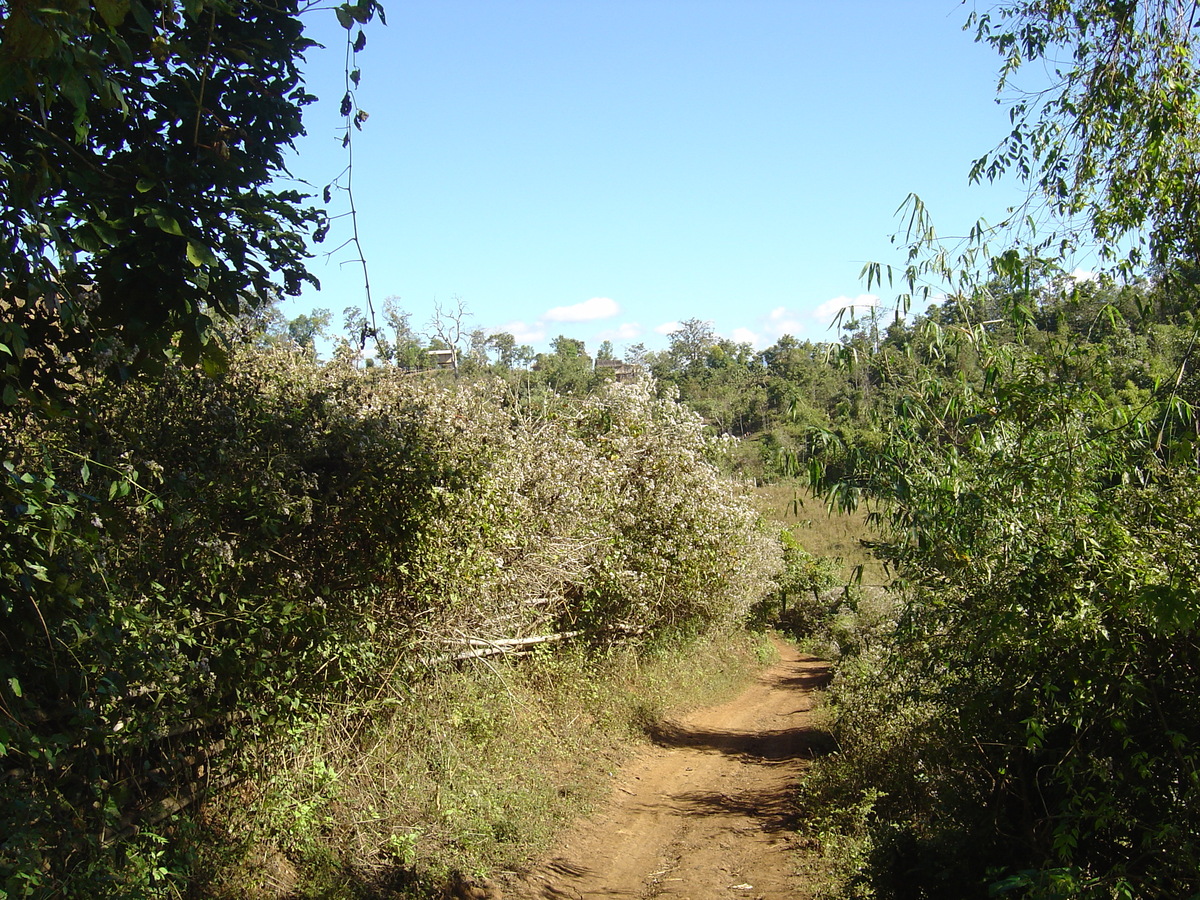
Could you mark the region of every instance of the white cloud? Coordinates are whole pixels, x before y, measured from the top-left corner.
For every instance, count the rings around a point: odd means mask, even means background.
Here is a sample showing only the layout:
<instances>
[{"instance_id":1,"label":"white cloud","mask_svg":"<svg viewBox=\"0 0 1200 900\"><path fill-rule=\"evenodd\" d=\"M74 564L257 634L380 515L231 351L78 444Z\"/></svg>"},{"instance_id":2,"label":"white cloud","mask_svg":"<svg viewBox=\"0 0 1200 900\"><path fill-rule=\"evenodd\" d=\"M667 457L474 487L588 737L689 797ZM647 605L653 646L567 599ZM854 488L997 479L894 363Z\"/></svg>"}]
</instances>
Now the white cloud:
<instances>
[{"instance_id":1,"label":"white cloud","mask_svg":"<svg viewBox=\"0 0 1200 900\"><path fill-rule=\"evenodd\" d=\"M747 328L741 327L734 329L730 338L736 343L747 343L751 345L756 349L760 349L759 345L761 338L757 333Z\"/></svg>"},{"instance_id":2,"label":"white cloud","mask_svg":"<svg viewBox=\"0 0 1200 900\"><path fill-rule=\"evenodd\" d=\"M620 305L609 297L594 297L585 301L569 306L556 307L551 309L542 317L544 321L574 323L609 318L620 313Z\"/></svg>"},{"instance_id":3,"label":"white cloud","mask_svg":"<svg viewBox=\"0 0 1200 900\"><path fill-rule=\"evenodd\" d=\"M1077 268L1070 273L1069 277L1076 282L1096 281L1097 277L1097 273L1077 267Z\"/></svg>"},{"instance_id":4,"label":"white cloud","mask_svg":"<svg viewBox=\"0 0 1200 900\"><path fill-rule=\"evenodd\" d=\"M774 309L767 315L765 323L775 340L786 334L798 335L807 329L798 312L781 306Z\"/></svg>"},{"instance_id":5,"label":"white cloud","mask_svg":"<svg viewBox=\"0 0 1200 900\"><path fill-rule=\"evenodd\" d=\"M853 298L845 296L836 297L821 304L813 310L812 316L829 324L840 310L852 307L856 310L876 307L880 305L879 297L872 294L861 294Z\"/></svg>"},{"instance_id":6,"label":"white cloud","mask_svg":"<svg viewBox=\"0 0 1200 900\"><path fill-rule=\"evenodd\" d=\"M757 350L762 350L775 343L785 334L796 336L806 331L807 327L800 312L780 305L756 320L753 327L740 327L733 330L730 335L730 339L737 343L747 343Z\"/></svg>"},{"instance_id":7,"label":"white cloud","mask_svg":"<svg viewBox=\"0 0 1200 900\"><path fill-rule=\"evenodd\" d=\"M662 335L668 335L678 330L681 326L679 322L675 321L671 321L658 325L653 329L655 333Z\"/></svg>"},{"instance_id":8,"label":"white cloud","mask_svg":"<svg viewBox=\"0 0 1200 900\"><path fill-rule=\"evenodd\" d=\"M615 328L603 330L596 334L597 340L628 341L635 340L643 334L643 330L639 323L626 322L619 325Z\"/></svg>"},{"instance_id":9,"label":"white cloud","mask_svg":"<svg viewBox=\"0 0 1200 900\"><path fill-rule=\"evenodd\" d=\"M513 321L502 326L496 331L512 333L518 344L535 344L544 340L546 335L546 331L540 322L531 325L520 321Z\"/></svg>"}]
</instances>

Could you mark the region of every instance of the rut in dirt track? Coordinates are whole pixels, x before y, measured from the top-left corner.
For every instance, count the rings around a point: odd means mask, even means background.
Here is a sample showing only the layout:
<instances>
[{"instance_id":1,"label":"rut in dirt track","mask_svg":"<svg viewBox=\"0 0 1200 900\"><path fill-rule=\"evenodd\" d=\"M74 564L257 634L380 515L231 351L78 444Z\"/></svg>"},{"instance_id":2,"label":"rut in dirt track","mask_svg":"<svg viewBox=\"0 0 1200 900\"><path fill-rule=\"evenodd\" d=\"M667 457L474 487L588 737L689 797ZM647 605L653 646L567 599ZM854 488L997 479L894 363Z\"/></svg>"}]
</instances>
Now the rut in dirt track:
<instances>
[{"instance_id":1,"label":"rut in dirt track","mask_svg":"<svg viewBox=\"0 0 1200 900\"><path fill-rule=\"evenodd\" d=\"M710 900L735 897L768 900L803 897L809 892L801 875L789 825L794 820L793 789L811 759L828 748L828 737L812 721L816 694L830 679L829 665L777 641L781 658L736 699L661 726L653 735L655 745L642 751L614 774L614 789L605 807L595 817L576 823L550 855L509 884L508 896L538 900L665 897Z\"/></svg>"}]
</instances>

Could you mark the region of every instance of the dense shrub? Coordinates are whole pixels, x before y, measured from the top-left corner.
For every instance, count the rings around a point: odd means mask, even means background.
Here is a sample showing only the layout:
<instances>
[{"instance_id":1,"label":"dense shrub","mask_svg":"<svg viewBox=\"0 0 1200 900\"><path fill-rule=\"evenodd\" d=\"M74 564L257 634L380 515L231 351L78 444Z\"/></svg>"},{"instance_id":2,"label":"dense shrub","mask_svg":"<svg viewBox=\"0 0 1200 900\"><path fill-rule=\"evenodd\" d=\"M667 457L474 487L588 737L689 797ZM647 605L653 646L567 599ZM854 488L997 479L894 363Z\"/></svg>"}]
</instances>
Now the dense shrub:
<instances>
[{"instance_id":1,"label":"dense shrub","mask_svg":"<svg viewBox=\"0 0 1200 900\"><path fill-rule=\"evenodd\" d=\"M830 808L863 813L829 825L837 839L854 843L863 866L849 878L851 887L881 897L1115 897L1193 896L1200 850L1198 723L1195 702L1200 683L1196 581L1200 548L1195 517L1200 487L1194 468L1195 416L1168 396L1132 410L1113 405L1083 383L1062 380L1075 358L1069 347L1044 358L1019 347L986 347L987 379L977 388L966 383L909 393L883 446L858 458L853 474L880 503L885 539L879 546L910 585L895 625L869 640L834 684L840 754L823 763L809 787L810 800Z\"/></svg>"},{"instance_id":2,"label":"dense shrub","mask_svg":"<svg viewBox=\"0 0 1200 900\"><path fill-rule=\"evenodd\" d=\"M391 370L319 366L300 354L244 350L222 378L179 369L114 390L106 385L78 399L93 410L83 430L51 421L5 419L6 467L0 704L0 753L6 774L0 793L0 887L17 896L50 892L123 893L170 876L174 866L149 841L148 823L230 772L240 748L331 702L378 697L434 660L492 641L576 630L602 641L738 619L767 590L778 565L778 543L757 530L751 508L706 460L707 443L697 416L656 397L648 384L607 386L599 396L527 410L497 381L448 385L404 377Z\"/></svg>"}]
</instances>

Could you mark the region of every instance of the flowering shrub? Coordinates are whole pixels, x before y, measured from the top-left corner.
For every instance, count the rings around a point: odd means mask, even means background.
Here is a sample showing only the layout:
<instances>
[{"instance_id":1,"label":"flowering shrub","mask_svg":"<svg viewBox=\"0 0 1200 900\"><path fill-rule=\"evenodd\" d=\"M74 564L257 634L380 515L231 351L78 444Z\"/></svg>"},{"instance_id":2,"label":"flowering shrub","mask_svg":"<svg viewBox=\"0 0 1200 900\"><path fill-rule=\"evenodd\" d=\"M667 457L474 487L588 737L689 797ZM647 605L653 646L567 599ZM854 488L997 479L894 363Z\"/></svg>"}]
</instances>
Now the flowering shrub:
<instances>
[{"instance_id":1,"label":"flowering shrub","mask_svg":"<svg viewBox=\"0 0 1200 900\"><path fill-rule=\"evenodd\" d=\"M0 700L13 717L0 736L5 767L26 773L4 783L0 831L14 836L0 848L0 887L16 894L65 870L87 873L163 799L173 803L227 770L239 747L329 703L375 699L431 662L500 641L579 633L601 642L737 621L768 590L780 565L778 541L758 529L752 508L707 460L708 446L698 417L643 384L606 386L597 396L527 408L499 381L445 384L392 372L317 365L300 354L244 350L218 380L181 370L84 398L94 411L87 431L24 428L12 443L7 473L26 501L3 535L11 555L28 566L0 573L10 591L0 618L9 653L0 672Z\"/></svg>"}]
</instances>

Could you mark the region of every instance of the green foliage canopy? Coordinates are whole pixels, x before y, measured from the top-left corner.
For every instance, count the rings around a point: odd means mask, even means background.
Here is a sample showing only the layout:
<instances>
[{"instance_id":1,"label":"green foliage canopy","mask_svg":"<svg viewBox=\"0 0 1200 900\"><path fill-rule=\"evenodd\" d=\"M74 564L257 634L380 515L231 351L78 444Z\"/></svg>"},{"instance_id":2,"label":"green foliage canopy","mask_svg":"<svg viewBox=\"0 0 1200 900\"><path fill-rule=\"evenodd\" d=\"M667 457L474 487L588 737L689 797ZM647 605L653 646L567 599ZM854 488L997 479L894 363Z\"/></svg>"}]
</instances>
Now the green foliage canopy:
<instances>
[{"instance_id":1,"label":"green foliage canopy","mask_svg":"<svg viewBox=\"0 0 1200 900\"><path fill-rule=\"evenodd\" d=\"M177 340L186 360L219 362L221 352L209 333L216 318L233 316L280 292L295 294L306 280L306 236L313 228L319 241L325 229L323 213L306 205L304 194L275 186L287 173L285 153L303 131L301 112L314 98L305 90L300 65L313 42L304 37L299 0L262 4L231 0L187 0L181 4L120 0L31 2L10 0L0 4L0 297L0 374L9 405L19 390L56 391L96 351L107 364L158 358ZM367 22L379 9L373 0L337 10L346 27Z\"/></svg>"},{"instance_id":2,"label":"green foliage canopy","mask_svg":"<svg viewBox=\"0 0 1200 900\"><path fill-rule=\"evenodd\" d=\"M1045 63L1053 85L1016 98L1009 136L971 170L975 180L1015 173L1044 204L1001 251L987 245L994 233L978 225L957 258L944 251L919 200L910 202L905 305L932 283L949 286L950 299L906 330L893 329L881 346L845 356L872 381L875 440L831 434L824 467L813 466L832 499L849 504L868 497L883 536L879 549L902 579L904 607L885 651L846 670L840 689L839 806L861 811L849 827L863 839L859 868L850 881L875 896L1086 898L1193 896L1197 888L1200 747L1196 505L1198 421L1193 383L1196 296L1191 277L1200 251L1196 221L1200 120L1196 3L1014 0L970 17L969 27L1002 54L1001 91L1030 63ZM1082 284L1061 274L1076 249L1095 249L1110 272L1128 283Z\"/></svg>"},{"instance_id":3,"label":"green foliage canopy","mask_svg":"<svg viewBox=\"0 0 1200 900\"><path fill-rule=\"evenodd\" d=\"M998 86L1003 93L1030 64L1044 63L1052 83L1017 95L1011 106L1013 130L995 150L974 162L972 180L1015 173L1047 200L1065 246L1094 242L1103 257L1129 273L1145 262L1163 266L1200 260L1200 232L1195 225L1200 207L1200 72L1197 68L1199 4L1185 0L1124 0L1120 2L1045 0L1016 0L984 13L972 13L968 23L977 40L992 45L1003 59Z\"/></svg>"}]
</instances>

